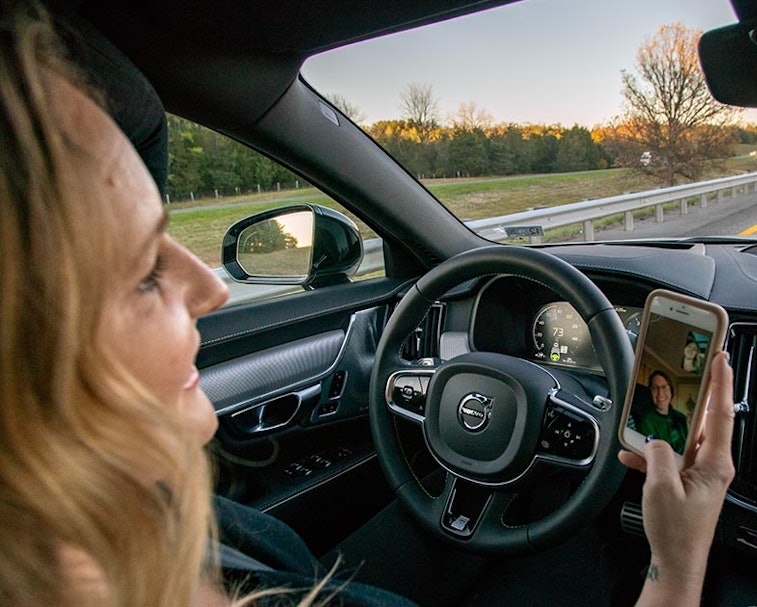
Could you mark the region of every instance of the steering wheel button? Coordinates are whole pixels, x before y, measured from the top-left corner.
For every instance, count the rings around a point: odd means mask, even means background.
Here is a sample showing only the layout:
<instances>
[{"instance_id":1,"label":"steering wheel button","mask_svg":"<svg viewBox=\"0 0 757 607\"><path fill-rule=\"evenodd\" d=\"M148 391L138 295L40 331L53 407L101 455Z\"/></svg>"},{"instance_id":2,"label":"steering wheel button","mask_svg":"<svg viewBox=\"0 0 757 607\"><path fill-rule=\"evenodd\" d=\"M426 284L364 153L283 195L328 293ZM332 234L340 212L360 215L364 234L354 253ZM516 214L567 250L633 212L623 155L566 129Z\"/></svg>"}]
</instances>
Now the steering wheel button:
<instances>
[{"instance_id":1,"label":"steering wheel button","mask_svg":"<svg viewBox=\"0 0 757 607\"><path fill-rule=\"evenodd\" d=\"M407 402L421 395L421 385L420 378L416 376L400 376L395 381L395 386L394 393L399 392L402 398Z\"/></svg>"},{"instance_id":2,"label":"steering wheel button","mask_svg":"<svg viewBox=\"0 0 757 607\"><path fill-rule=\"evenodd\" d=\"M542 430L542 437L539 444L542 451L547 454L579 460L590 456L593 447L594 431L589 422L561 407L550 406L545 412Z\"/></svg>"},{"instance_id":3,"label":"steering wheel button","mask_svg":"<svg viewBox=\"0 0 757 607\"><path fill-rule=\"evenodd\" d=\"M425 407L425 394L430 378L425 376L399 374L394 380L392 388L391 397L394 404L405 409L422 415Z\"/></svg>"}]
</instances>

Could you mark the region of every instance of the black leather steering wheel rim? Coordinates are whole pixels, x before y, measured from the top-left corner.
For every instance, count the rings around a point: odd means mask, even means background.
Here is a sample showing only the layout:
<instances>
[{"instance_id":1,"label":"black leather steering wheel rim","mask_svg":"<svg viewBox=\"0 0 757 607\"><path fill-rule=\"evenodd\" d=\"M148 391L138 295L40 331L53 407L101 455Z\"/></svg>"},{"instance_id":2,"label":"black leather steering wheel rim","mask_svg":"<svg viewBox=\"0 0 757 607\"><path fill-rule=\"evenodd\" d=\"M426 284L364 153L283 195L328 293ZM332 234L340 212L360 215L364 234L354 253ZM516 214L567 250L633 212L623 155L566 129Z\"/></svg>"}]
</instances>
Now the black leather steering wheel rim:
<instances>
[{"instance_id":1,"label":"black leather steering wheel rim","mask_svg":"<svg viewBox=\"0 0 757 607\"><path fill-rule=\"evenodd\" d=\"M544 549L566 539L602 511L619 486L625 470L618 460L617 428L633 360L632 348L625 329L612 305L594 283L571 265L546 252L526 247L490 245L461 253L434 268L414 284L392 314L379 342L369 391L369 409L372 433L379 460L389 483L399 499L421 525L433 533L476 552L491 553L515 552ZM386 388L389 375L410 365L399 357L404 340L422 320L429 307L449 290L462 283L483 276L501 274L519 276L545 285L572 304L587 324L610 389L612 407L596 414L602 418L602 428L593 463L584 480L569 499L554 512L537 521L514 528L503 526L501 532L476 534L472 539L461 539L444 532L435 516L438 506L417 481L404 456L396 433L394 416L387 407Z\"/></svg>"}]
</instances>

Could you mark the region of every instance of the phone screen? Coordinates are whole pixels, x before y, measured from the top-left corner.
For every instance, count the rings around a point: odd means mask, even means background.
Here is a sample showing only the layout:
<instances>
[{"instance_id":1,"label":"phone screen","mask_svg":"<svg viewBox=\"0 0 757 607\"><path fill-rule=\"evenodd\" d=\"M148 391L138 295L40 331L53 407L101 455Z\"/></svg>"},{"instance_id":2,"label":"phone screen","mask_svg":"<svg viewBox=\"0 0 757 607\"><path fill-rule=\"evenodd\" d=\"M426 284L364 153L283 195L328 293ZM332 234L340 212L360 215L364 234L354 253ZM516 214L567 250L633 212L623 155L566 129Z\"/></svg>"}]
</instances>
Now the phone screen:
<instances>
[{"instance_id":1,"label":"phone screen","mask_svg":"<svg viewBox=\"0 0 757 607\"><path fill-rule=\"evenodd\" d=\"M683 456L691 433L700 426L701 414L697 407L704 397L703 390L707 365L713 350L713 338L718 332L718 316L711 311L658 295L650 299L636 351L635 373L629 391L630 398L626 405L626 418L622 441L641 451L644 441L654 438L668 442L676 453Z\"/></svg>"}]
</instances>

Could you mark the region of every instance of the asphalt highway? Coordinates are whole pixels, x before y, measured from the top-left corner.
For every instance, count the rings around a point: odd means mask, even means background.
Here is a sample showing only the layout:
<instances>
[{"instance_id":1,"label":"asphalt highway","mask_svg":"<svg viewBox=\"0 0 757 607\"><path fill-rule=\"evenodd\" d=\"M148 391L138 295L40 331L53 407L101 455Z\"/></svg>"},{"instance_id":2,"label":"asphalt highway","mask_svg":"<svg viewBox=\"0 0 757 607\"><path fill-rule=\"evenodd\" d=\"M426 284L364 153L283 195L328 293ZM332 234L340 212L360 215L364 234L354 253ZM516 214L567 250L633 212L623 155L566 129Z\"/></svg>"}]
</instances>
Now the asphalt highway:
<instances>
[{"instance_id":1,"label":"asphalt highway","mask_svg":"<svg viewBox=\"0 0 757 607\"><path fill-rule=\"evenodd\" d=\"M757 238L757 193L751 192L731 200L729 196L725 196L722 202L709 202L706 208L702 209L698 204L688 204L688 214L681 215L679 208L665 212L663 222L657 223L653 217L642 220L634 220L634 231L625 231L622 225L595 232L595 240L621 240L674 237L720 236L753 235Z\"/></svg>"}]
</instances>

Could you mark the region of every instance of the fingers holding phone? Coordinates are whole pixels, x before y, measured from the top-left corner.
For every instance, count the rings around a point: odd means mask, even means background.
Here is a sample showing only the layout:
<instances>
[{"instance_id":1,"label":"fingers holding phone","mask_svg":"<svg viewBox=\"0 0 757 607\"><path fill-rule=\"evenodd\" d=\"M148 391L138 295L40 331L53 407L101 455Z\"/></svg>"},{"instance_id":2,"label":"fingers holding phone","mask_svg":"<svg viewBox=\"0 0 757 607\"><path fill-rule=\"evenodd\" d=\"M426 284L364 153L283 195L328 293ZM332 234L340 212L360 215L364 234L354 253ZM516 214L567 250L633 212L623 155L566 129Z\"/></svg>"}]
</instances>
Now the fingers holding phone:
<instances>
[{"instance_id":1,"label":"fingers holding phone","mask_svg":"<svg viewBox=\"0 0 757 607\"><path fill-rule=\"evenodd\" d=\"M702 441L697 459L698 463L719 469L723 468L722 473L730 479L735 475L731 453L731 446L735 415L733 400L733 376L726 352L720 352L714 357L711 368L711 395L706 417Z\"/></svg>"},{"instance_id":2,"label":"fingers holding phone","mask_svg":"<svg viewBox=\"0 0 757 607\"><path fill-rule=\"evenodd\" d=\"M707 558L727 489L734 476L734 468L731 456L731 443L734 421L732 390L732 374L726 353L719 351L712 356L710 371L710 400L700 444L692 450L692 464L680 471L680 462L671 445L663 440L651 440L644 445L643 455L626 451L619 455L622 462L647 474L643 492L643 516L645 532L650 545L651 557L647 578L638 605L668 603L672 597L680 604L695 604L700 594L707 563Z\"/></svg>"}]
</instances>

